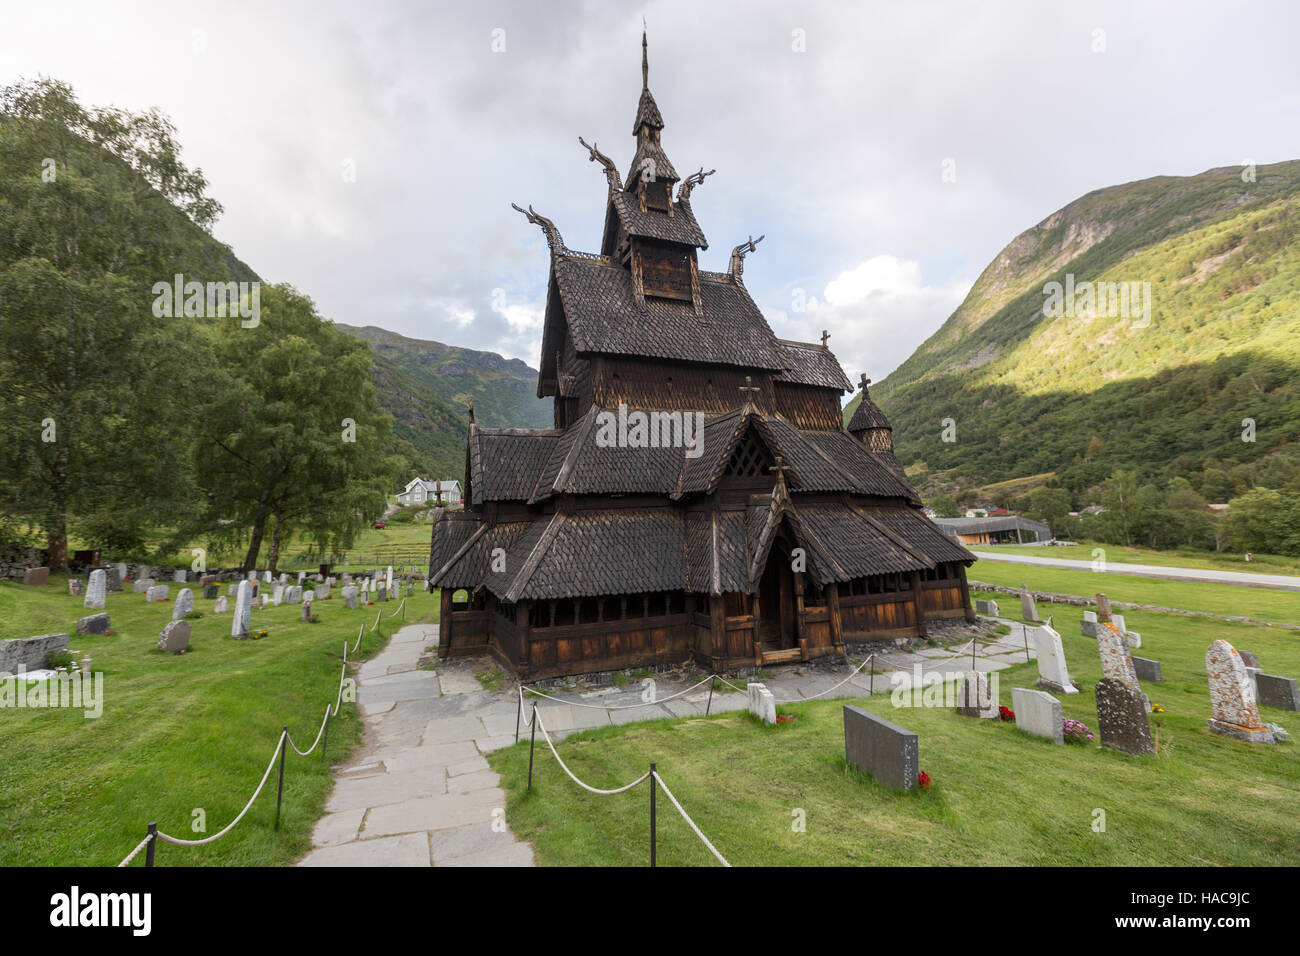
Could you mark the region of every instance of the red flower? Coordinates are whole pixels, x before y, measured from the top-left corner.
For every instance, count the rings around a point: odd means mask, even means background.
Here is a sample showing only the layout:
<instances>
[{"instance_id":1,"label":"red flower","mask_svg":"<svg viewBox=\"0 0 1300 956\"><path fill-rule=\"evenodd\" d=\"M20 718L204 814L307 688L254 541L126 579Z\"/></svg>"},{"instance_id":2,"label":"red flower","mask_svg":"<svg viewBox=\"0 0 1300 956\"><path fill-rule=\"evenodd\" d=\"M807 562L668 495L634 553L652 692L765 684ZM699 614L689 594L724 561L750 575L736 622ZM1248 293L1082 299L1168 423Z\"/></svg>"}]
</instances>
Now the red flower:
<instances>
[{"instance_id":1,"label":"red flower","mask_svg":"<svg viewBox=\"0 0 1300 956\"><path fill-rule=\"evenodd\" d=\"M999 715L1001 719L1006 722L1015 722L1015 712L1005 706L999 706Z\"/></svg>"},{"instance_id":2,"label":"red flower","mask_svg":"<svg viewBox=\"0 0 1300 956\"><path fill-rule=\"evenodd\" d=\"M931 785L931 779L927 772L921 771L918 774L918 787L923 790L928 790Z\"/></svg>"}]
</instances>

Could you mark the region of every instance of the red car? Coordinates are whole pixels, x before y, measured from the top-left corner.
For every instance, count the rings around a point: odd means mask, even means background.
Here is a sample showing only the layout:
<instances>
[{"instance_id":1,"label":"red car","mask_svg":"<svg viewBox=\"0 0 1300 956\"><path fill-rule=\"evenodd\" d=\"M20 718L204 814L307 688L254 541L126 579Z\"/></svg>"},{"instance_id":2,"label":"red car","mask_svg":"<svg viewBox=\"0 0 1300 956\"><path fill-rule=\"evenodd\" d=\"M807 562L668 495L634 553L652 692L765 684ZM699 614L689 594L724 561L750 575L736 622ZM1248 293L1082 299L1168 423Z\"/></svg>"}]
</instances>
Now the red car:
<instances>
[{"instance_id":1,"label":"red car","mask_svg":"<svg viewBox=\"0 0 1300 956\"><path fill-rule=\"evenodd\" d=\"M376 529L386 529L386 523L382 521L377 521L372 525Z\"/></svg>"}]
</instances>

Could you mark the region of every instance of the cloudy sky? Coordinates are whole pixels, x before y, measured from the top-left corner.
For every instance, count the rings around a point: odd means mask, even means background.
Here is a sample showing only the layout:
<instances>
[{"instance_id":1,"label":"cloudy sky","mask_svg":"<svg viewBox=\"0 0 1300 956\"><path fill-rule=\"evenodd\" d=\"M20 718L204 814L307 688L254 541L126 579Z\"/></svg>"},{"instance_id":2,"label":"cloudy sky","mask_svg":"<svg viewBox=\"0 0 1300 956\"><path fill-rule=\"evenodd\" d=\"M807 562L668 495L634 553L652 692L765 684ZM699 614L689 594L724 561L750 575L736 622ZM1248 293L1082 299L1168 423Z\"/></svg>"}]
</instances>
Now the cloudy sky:
<instances>
[{"instance_id":1,"label":"cloudy sky","mask_svg":"<svg viewBox=\"0 0 1300 956\"><path fill-rule=\"evenodd\" d=\"M1160 174L1192 174L1210 167L1300 158L1300 6L1293 3L1093 2L812 3L745 2L433 3L396 2L20 3L4 0L0 15L0 84L45 73L72 83L86 104L161 108L177 125L186 163L202 168L225 211L214 232L268 281L288 281L312 296L326 317L537 361L548 260L540 232L509 207L530 204L556 222L570 248L598 250L606 186L576 138L594 140L627 174L639 87L642 17L650 30L650 86L665 117L664 147L679 171L717 168L692 201L710 244L701 267L724 272L731 247L751 234L767 238L746 264L745 282L779 337L811 340L825 327L848 374L882 378L943 322L984 267L1011 238L1089 190Z\"/></svg>"}]
</instances>

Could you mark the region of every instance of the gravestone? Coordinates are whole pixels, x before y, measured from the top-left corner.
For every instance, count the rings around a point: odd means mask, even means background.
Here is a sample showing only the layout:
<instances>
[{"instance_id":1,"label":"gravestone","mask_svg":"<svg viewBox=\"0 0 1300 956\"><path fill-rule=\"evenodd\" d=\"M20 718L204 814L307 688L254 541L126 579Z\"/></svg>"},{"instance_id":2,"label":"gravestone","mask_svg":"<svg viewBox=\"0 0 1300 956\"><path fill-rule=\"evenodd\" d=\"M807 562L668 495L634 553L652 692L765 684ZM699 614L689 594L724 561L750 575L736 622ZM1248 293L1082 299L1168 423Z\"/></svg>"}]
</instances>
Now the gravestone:
<instances>
[{"instance_id":1,"label":"gravestone","mask_svg":"<svg viewBox=\"0 0 1300 956\"><path fill-rule=\"evenodd\" d=\"M182 569L178 569L173 572L173 583L188 583L187 572Z\"/></svg>"},{"instance_id":2,"label":"gravestone","mask_svg":"<svg viewBox=\"0 0 1300 956\"><path fill-rule=\"evenodd\" d=\"M328 599L330 596L330 589L328 584L318 584L314 590L314 597L317 599Z\"/></svg>"},{"instance_id":3,"label":"gravestone","mask_svg":"<svg viewBox=\"0 0 1300 956\"><path fill-rule=\"evenodd\" d=\"M284 585L280 583L276 583L273 588L272 597L272 603L276 606L282 605L285 589Z\"/></svg>"},{"instance_id":4,"label":"gravestone","mask_svg":"<svg viewBox=\"0 0 1300 956\"><path fill-rule=\"evenodd\" d=\"M1060 634L1047 624L1042 624L1032 630L1039 675L1037 685L1041 688L1063 694L1078 694L1068 670L1062 644Z\"/></svg>"},{"instance_id":5,"label":"gravestone","mask_svg":"<svg viewBox=\"0 0 1300 956\"><path fill-rule=\"evenodd\" d=\"M83 592L83 581L78 577L72 577L68 579L68 590L70 596L81 596Z\"/></svg>"},{"instance_id":6,"label":"gravestone","mask_svg":"<svg viewBox=\"0 0 1300 956\"><path fill-rule=\"evenodd\" d=\"M1254 653L1247 650L1240 650L1239 648L1238 653L1244 665L1248 668L1262 669L1259 659Z\"/></svg>"},{"instance_id":7,"label":"gravestone","mask_svg":"<svg viewBox=\"0 0 1300 956\"><path fill-rule=\"evenodd\" d=\"M0 673L16 674L21 670L34 670L46 668L51 655L64 652L68 649L69 637L66 633L40 635L26 638L0 640Z\"/></svg>"},{"instance_id":8,"label":"gravestone","mask_svg":"<svg viewBox=\"0 0 1300 956\"><path fill-rule=\"evenodd\" d=\"M775 725L776 719L775 699L771 693L764 684L757 682L750 682L747 686L749 712L765 724Z\"/></svg>"},{"instance_id":9,"label":"gravestone","mask_svg":"<svg viewBox=\"0 0 1300 956\"><path fill-rule=\"evenodd\" d=\"M1099 593L1094 596L1098 605L1097 618L1099 623L1103 623L1111 621L1112 617L1111 608L1107 597L1104 593Z\"/></svg>"},{"instance_id":10,"label":"gravestone","mask_svg":"<svg viewBox=\"0 0 1300 956\"><path fill-rule=\"evenodd\" d=\"M1123 614L1112 614L1112 622L1124 636L1126 642L1130 649L1141 646L1141 637L1140 633L1127 629Z\"/></svg>"},{"instance_id":11,"label":"gravestone","mask_svg":"<svg viewBox=\"0 0 1300 956\"><path fill-rule=\"evenodd\" d=\"M272 583L272 572L268 569L263 572L262 579L263 583Z\"/></svg>"},{"instance_id":12,"label":"gravestone","mask_svg":"<svg viewBox=\"0 0 1300 956\"><path fill-rule=\"evenodd\" d=\"M180 620L193 610L194 602L192 589L187 587L180 590L177 596L174 606L172 616L172 620Z\"/></svg>"},{"instance_id":13,"label":"gravestone","mask_svg":"<svg viewBox=\"0 0 1300 956\"><path fill-rule=\"evenodd\" d=\"M99 634L107 633L110 628L110 617L107 611L79 618L76 623L75 631L78 635Z\"/></svg>"},{"instance_id":14,"label":"gravestone","mask_svg":"<svg viewBox=\"0 0 1300 956\"><path fill-rule=\"evenodd\" d=\"M408 582L406 588L406 597L410 597L413 596L414 590L414 582Z\"/></svg>"},{"instance_id":15,"label":"gravestone","mask_svg":"<svg viewBox=\"0 0 1300 956\"><path fill-rule=\"evenodd\" d=\"M305 622L309 620L312 614L312 591L304 591L300 612L300 620Z\"/></svg>"},{"instance_id":16,"label":"gravestone","mask_svg":"<svg viewBox=\"0 0 1300 956\"><path fill-rule=\"evenodd\" d=\"M356 609L358 606L358 590L355 586L347 585L342 588L342 595L345 601L345 607L349 609Z\"/></svg>"},{"instance_id":17,"label":"gravestone","mask_svg":"<svg viewBox=\"0 0 1300 956\"><path fill-rule=\"evenodd\" d=\"M868 774L885 786L898 790L911 790L918 786L919 744L917 735L857 707L845 705L843 711L846 758L849 765Z\"/></svg>"},{"instance_id":18,"label":"gravestone","mask_svg":"<svg viewBox=\"0 0 1300 956\"><path fill-rule=\"evenodd\" d=\"M278 579L279 584L283 586L287 584L288 580L288 576L287 572L281 572Z\"/></svg>"},{"instance_id":19,"label":"gravestone","mask_svg":"<svg viewBox=\"0 0 1300 956\"><path fill-rule=\"evenodd\" d=\"M299 571L297 578L297 585L300 586L302 585L305 578L305 571Z\"/></svg>"},{"instance_id":20,"label":"gravestone","mask_svg":"<svg viewBox=\"0 0 1300 956\"><path fill-rule=\"evenodd\" d=\"M286 588L283 600L283 604L298 604L302 599L302 588L298 586L290 586Z\"/></svg>"},{"instance_id":21,"label":"gravestone","mask_svg":"<svg viewBox=\"0 0 1300 956\"><path fill-rule=\"evenodd\" d=\"M1300 691L1295 678L1289 678L1257 672L1254 676L1258 703L1264 705L1290 711L1300 711Z\"/></svg>"},{"instance_id":22,"label":"gravestone","mask_svg":"<svg viewBox=\"0 0 1300 956\"><path fill-rule=\"evenodd\" d=\"M1162 682L1162 671L1160 662L1140 657L1132 656L1131 659L1137 678L1152 682Z\"/></svg>"},{"instance_id":23,"label":"gravestone","mask_svg":"<svg viewBox=\"0 0 1300 956\"><path fill-rule=\"evenodd\" d=\"M211 600L216 599L219 594L219 586L215 584L208 584L203 587L203 595L204 599Z\"/></svg>"},{"instance_id":24,"label":"gravestone","mask_svg":"<svg viewBox=\"0 0 1300 956\"><path fill-rule=\"evenodd\" d=\"M977 600L976 605L977 613L988 616L993 616L995 617L999 615L999 608L996 600Z\"/></svg>"},{"instance_id":25,"label":"gravestone","mask_svg":"<svg viewBox=\"0 0 1300 956\"><path fill-rule=\"evenodd\" d=\"M1098 645L1104 677L1125 681L1136 688L1138 684L1138 679L1126 644L1122 635L1114 626L1112 622L1104 621L1099 623Z\"/></svg>"},{"instance_id":26,"label":"gravestone","mask_svg":"<svg viewBox=\"0 0 1300 956\"><path fill-rule=\"evenodd\" d=\"M391 565L387 567L385 585L387 591L391 593L393 588L394 574L394 569Z\"/></svg>"},{"instance_id":27,"label":"gravestone","mask_svg":"<svg viewBox=\"0 0 1300 956\"><path fill-rule=\"evenodd\" d=\"M106 605L106 592L108 581L108 574L105 569L94 569L90 574L83 604L84 609L103 610Z\"/></svg>"},{"instance_id":28,"label":"gravestone","mask_svg":"<svg viewBox=\"0 0 1300 956\"><path fill-rule=\"evenodd\" d=\"M217 614L224 613L228 610L228 598L223 595L216 599L213 611Z\"/></svg>"},{"instance_id":29,"label":"gravestone","mask_svg":"<svg viewBox=\"0 0 1300 956\"><path fill-rule=\"evenodd\" d=\"M1096 639L1098 636L1098 627L1097 612L1090 610L1085 610L1083 620L1081 623L1081 631L1084 636Z\"/></svg>"},{"instance_id":30,"label":"gravestone","mask_svg":"<svg viewBox=\"0 0 1300 956\"><path fill-rule=\"evenodd\" d=\"M111 565L104 570L106 573L106 592L116 593L122 591L122 580L124 576L120 569L122 565Z\"/></svg>"},{"instance_id":31,"label":"gravestone","mask_svg":"<svg viewBox=\"0 0 1300 956\"><path fill-rule=\"evenodd\" d=\"M1022 585L1020 593L1020 597L1022 609L1022 620L1026 622L1037 623L1039 620L1037 613L1035 600L1026 587Z\"/></svg>"},{"instance_id":32,"label":"gravestone","mask_svg":"<svg viewBox=\"0 0 1300 956\"><path fill-rule=\"evenodd\" d=\"M376 587L375 601L384 602L388 600L386 585L380 582Z\"/></svg>"},{"instance_id":33,"label":"gravestone","mask_svg":"<svg viewBox=\"0 0 1300 956\"><path fill-rule=\"evenodd\" d=\"M49 573L49 567L28 568L24 573L23 584L31 586L43 586L48 583Z\"/></svg>"},{"instance_id":34,"label":"gravestone","mask_svg":"<svg viewBox=\"0 0 1300 956\"><path fill-rule=\"evenodd\" d=\"M1225 640L1215 640L1205 655L1213 717L1209 718L1208 725L1212 732L1253 743L1272 744L1276 742L1272 732L1263 726L1259 717L1255 687L1237 650Z\"/></svg>"},{"instance_id":35,"label":"gravestone","mask_svg":"<svg viewBox=\"0 0 1300 956\"><path fill-rule=\"evenodd\" d=\"M215 574L205 574L200 577L199 584L204 587L218 583L220 578Z\"/></svg>"},{"instance_id":36,"label":"gravestone","mask_svg":"<svg viewBox=\"0 0 1300 956\"><path fill-rule=\"evenodd\" d=\"M157 645L161 650L175 654L180 654L188 648L191 630L189 623L181 620L173 620L166 625L161 632Z\"/></svg>"},{"instance_id":37,"label":"gravestone","mask_svg":"<svg viewBox=\"0 0 1300 956\"><path fill-rule=\"evenodd\" d=\"M137 578L133 583L133 593L147 593L149 589L154 585L153 579L145 578Z\"/></svg>"},{"instance_id":38,"label":"gravestone","mask_svg":"<svg viewBox=\"0 0 1300 956\"><path fill-rule=\"evenodd\" d=\"M151 586L146 593L146 600L149 602L159 602L167 599L170 591L169 585L160 585Z\"/></svg>"},{"instance_id":39,"label":"gravestone","mask_svg":"<svg viewBox=\"0 0 1300 956\"><path fill-rule=\"evenodd\" d=\"M251 610L252 588L249 581L245 580L239 583L234 614L232 622L231 635L240 640L246 640L249 635L251 620Z\"/></svg>"},{"instance_id":40,"label":"gravestone","mask_svg":"<svg viewBox=\"0 0 1300 956\"><path fill-rule=\"evenodd\" d=\"M977 671L966 671L957 686L956 703L956 711L959 715L987 719L999 717L997 702L993 699L987 675Z\"/></svg>"},{"instance_id":41,"label":"gravestone","mask_svg":"<svg viewBox=\"0 0 1300 956\"><path fill-rule=\"evenodd\" d=\"M1135 756L1154 755L1154 746L1150 731L1145 700L1139 691L1127 681L1104 676L1096 685L1095 692L1100 742L1102 746Z\"/></svg>"},{"instance_id":42,"label":"gravestone","mask_svg":"<svg viewBox=\"0 0 1300 956\"><path fill-rule=\"evenodd\" d=\"M1038 690L1019 688L1012 688L1012 701L1017 727L1026 733L1050 739L1059 744L1064 744L1062 708L1061 702L1051 694Z\"/></svg>"},{"instance_id":43,"label":"gravestone","mask_svg":"<svg viewBox=\"0 0 1300 956\"><path fill-rule=\"evenodd\" d=\"M238 588L238 583L229 583L227 589L227 596L236 596Z\"/></svg>"}]
</instances>

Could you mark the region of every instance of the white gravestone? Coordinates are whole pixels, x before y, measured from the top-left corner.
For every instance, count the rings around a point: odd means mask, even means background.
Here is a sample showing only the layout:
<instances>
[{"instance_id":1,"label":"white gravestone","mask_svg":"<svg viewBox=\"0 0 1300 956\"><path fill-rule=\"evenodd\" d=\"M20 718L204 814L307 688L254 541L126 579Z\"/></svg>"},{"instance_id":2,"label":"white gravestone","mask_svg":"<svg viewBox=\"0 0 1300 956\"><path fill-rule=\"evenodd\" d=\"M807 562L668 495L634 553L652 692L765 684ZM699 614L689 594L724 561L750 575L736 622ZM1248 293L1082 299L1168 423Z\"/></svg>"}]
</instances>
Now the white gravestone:
<instances>
[{"instance_id":1,"label":"white gravestone","mask_svg":"<svg viewBox=\"0 0 1300 956\"><path fill-rule=\"evenodd\" d=\"M766 724L774 725L776 721L775 699L769 690L762 683L752 682L747 685L749 712Z\"/></svg>"},{"instance_id":2,"label":"white gravestone","mask_svg":"<svg viewBox=\"0 0 1300 956\"><path fill-rule=\"evenodd\" d=\"M1060 634L1047 624L1041 624L1031 628L1032 639L1036 652L1039 675L1038 683L1040 687L1060 693L1069 694L1078 694L1068 671L1062 645Z\"/></svg>"},{"instance_id":3,"label":"white gravestone","mask_svg":"<svg viewBox=\"0 0 1300 956\"><path fill-rule=\"evenodd\" d=\"M192 589L187 587L180 590L177 596L174 606L172 616L172 620L183 620L193 609L194 601Z\"/></svg>"},{"instance_id":4,"label":"white gravestone","mask_svg":"<svg viewBox=\"0 0 1300 956\"><path fill-rule=\"evenodd\" d=\"M225 613L228 609L228 598L224 595L217 598L215 602L213 612L216 614Z\"/></svg>"},{"instance_id":5,"label":"white gravestone","mask_svg":"<svg viewBox=\"0 0 1300 956\"><path fill-rule=\"evenodd\" d=\"M1017 727L1024 732L1049 739L1060 744L1064 744L1062 708L1060 701L1050 694L1043 691L1020 688L1012 688L1012 703Z\"/></svg>"},{"instance_id":6,"label":"white gravestone","mask_svg":"<svg viewBox=\"0 0 1300 956\"><path fill-rule=\"evenodd\" d=\"M231 635L241 640L246 639L249 635L251 623L251 604L252 590L250 582L246 580L240 582L237 593L235 610L232 622Z\"/></svg>"},{"instance_id":7,"label":"white gravestone","mask_svg":"<svg viewBox=\"0 0 1300 956\"><path fill-rule=\"evenodd\" d=\"M169 597L169 585L155 585L148 588L145 599L149 602L158 602L166 600Z\"/></svg>"},{"instance_id":8,"label":"white gravestone","mask_svg":"<svg viewBox=\"0 0 1300 956\"><path fill-rule=\"evenodd\" d=\"M83 607L87 609L101 610L105 608L106 604L107 575L105 569L94 569L90 574L83 603Z\"/></svg>"}]
</instances>

